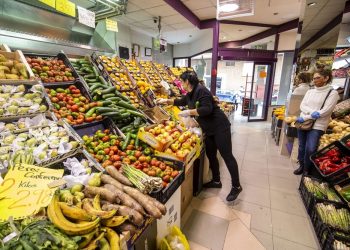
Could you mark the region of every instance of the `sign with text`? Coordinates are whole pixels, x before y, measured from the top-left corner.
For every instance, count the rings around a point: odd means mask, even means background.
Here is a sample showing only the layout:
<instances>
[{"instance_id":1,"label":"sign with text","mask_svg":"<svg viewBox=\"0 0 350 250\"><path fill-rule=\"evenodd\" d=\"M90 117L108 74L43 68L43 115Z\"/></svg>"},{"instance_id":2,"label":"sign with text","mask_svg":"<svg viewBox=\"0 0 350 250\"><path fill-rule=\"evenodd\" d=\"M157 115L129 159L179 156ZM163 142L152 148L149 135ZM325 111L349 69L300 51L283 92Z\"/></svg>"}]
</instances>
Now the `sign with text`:
<instances>
[{"instance_id":1,"label":"sign with text","mask_svg":"<svg viewBox=\"0 0 350 250\"><path fill-rule=\"evenodd\" d=\"M48 184L61 179L64 171L63 169L58 170L45 168L24 164L17 164L16 166L9 168L9 170L0 186L0 222L6 221L11 215L15 220L37 213L41 207L47 207L56 189L57 188L49 188Z\"/></svg>"},{"instance_id":2,"label":"sign with text","mask_svg":"<svg viewBox=\"0 0 350 250\"><path fill-rule=\"evenodd\" d=\"M92 28L95 28L95 13L79 6L77 7L78 11L79 22Z\"/></svg>"},{"instance_id":3,"label":"sign with text","mask_svg":"<svg viewBox=\"0 0 350 250\"><path fill-rule=\"evenodd\" d=\"M57 7L56 6L56 0L41 0L39 1L53 8Z\"/></svg>"},{"instance_id":4,"label":"sign with text","mask_svg":"<svg viewBox=\"0 0 350 250\"><path fill-rule=\"evenodd\" d=\"M112 20L110 19L106 19L106 28L109 32L110 31L118 32L118 26L117 21Z\"/></svg>"},{"instance_id":5,"label":"sign with text","mask_svg":"<svg viewBox=\"0 0 350 250\"><path fill-rule=\"evenodd\" d=\"M75 5L74 3L67 0L56 0L56 10L70 16L75 17L76 17Z\"/></svg>"}]
</instances>

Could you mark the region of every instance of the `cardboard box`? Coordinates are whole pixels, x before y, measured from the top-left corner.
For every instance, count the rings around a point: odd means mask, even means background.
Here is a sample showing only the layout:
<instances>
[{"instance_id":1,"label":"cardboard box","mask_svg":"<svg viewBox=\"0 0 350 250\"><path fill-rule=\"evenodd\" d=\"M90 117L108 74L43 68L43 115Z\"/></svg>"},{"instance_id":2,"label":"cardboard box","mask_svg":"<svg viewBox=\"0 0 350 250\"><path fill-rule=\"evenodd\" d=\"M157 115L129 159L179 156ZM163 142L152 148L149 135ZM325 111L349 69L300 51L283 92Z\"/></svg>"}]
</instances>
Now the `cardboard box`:
<instances>
[{"instance_id":1,"label":"cardboard box","mask_svg":"<svg viewBox=\"0 0 350 250\"><path fill-rule=\"evenodd\" d=\"M163 109L162 108L158 106L154 106L153 108L145 109L144 112L153 123L160 123L166 120L169 120L170 118L169 114Z\"/></svg>"},{"instance_id":2,"label":"cardboard box","mask_svg":"<svg viewBox=\"0 0 350 250\"><path fill-rule=\"evenodd\" d=\"M193 176L194 172L193 169L193 165L186 165L185 175L185 179L181 186L181 217L183 216L186 210L190 204L192 200L193 196Z\"/></svg>"},{"instance_id":3,"label":"cardboard box","mask_svg":"<svg viewBox=\"0 0 350 250\"><path fill-rule=\"evenodd\" d=\"M164 238L169 232L169 228L173 226L178 226L180 229L181 225L181 188L179 187L171 197L165 204L167 211L166 215L165 215L159 220L157 220L157 242L159 246L159 244L162 238Z\"/></svg>"},{"instance_id":4,"label":"cardboard box","mask_svg":"<svg viewBox=\"0 0 350 250\"><path fill-rule=\"evenodd\" d=\"M16 80L12 79L0 79L0 82L3 83L14 83L18 82L22 83L25 81L34 81L34 75L23 54L22 51L16 50L15 52L11 52L1 51L0 49L0 54L4 55L7 59L14 60L18 61L24 64L26 68L29 78L30 79L20 79Z\"/></svg>"},{"instance_id":5,"label":"cardboard box","mask_svg":"<svg viewBox=\"0 0 350 250\"><path fill-rule=\"evenodd\" d=\"M157 249L157 224L156 220L153 220L151 224L146 227L148 228L146 228L135 242L133 246L134 247L132 247L128 249L139 250L152 250Z\"/></svg>"},{"instance_id":6,"label":"cardboard box","mask_svg":"<svg viewBox=\"0 0 350 250\"><path fill-rule=\"evenodd\" d=\"M161 151L165 150L166 148L170 146L173 141L168 141L165 143L163 143L156 138L153 134L146 131L147 130L154 128L159 124L154 124L149 126L148 126L143 129L144 128L139 129L138 135L137 135L139 139L143 141L156 150Z\"/></svg>"},{"instance_id":7,"label":"cardboard box","mask_svg":"<svg viewBox=\"0 0 350 250\"><path fill-rule=\"evenodd\" d=\"M187 164L194 161L197 157L198 153L196 152L200 152L201 148L201 145L197 144L196 145L196 146L192 148L192 150L184 157L179 157L174 154L167 153L165 152L161 152L157 150L155 150L155 155L160 157L170 159L185 162L183 163ZM170 142L169 147L171 144Z\"/></svg>"}]
</instances>

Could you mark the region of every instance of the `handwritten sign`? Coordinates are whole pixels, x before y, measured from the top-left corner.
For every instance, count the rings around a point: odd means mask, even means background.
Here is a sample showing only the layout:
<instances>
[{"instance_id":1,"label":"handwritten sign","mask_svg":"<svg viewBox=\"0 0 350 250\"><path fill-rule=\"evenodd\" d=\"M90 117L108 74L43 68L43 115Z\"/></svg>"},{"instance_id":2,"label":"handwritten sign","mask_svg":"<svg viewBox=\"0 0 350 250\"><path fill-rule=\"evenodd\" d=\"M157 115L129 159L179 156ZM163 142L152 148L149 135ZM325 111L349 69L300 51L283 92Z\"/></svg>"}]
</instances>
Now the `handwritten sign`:
<instances>
[{"instance_id":1,"label":"handwritten sign","mask_svg":"<svg viewBox=\"0 0 350 250\"><path fill-rule=\"evenodd\" d=\"M11 216L15 219L19 219L33 214L39 211L40 208L48 206L55 191L55 188L49 188L47 185L62 178L64 170L63 169L59 170L45 168L24 164L19 164L9 169L9 170L0 186L0 222L6 221Z\"/></svg>"},{"instance_id":2,"label":"handwritten sign","mask_svg":"<svg viewBox=\"0 0 350 250\"><path fill-rule=\"evenodd\" d=\"M56 0L56 10L70 16L75 17L76 17L75 4L67 0Z\"/></svg>"},{"instance_id":3,"label":"handwritten sign","mask_svg":"<svg viewBox=\"0 0 350 250\"><path fill-rule=\"evenodd\" d=\"M77 7L78 11L78 14L79 22L90 27L95 28L95 13L79 6Z\"/></svg>"},{"instance_id":4,"label":"handwritten sign","mask_svg":"<svg viewBox=\"0 0 350 250\"><path fill-rule=\"evenodd\" d=\"M39 1L53 8L57 7L56 6L56 0L41 0Z\"/></svg>"},{"instance_id":5,"label":"handwritten sign","mask_svg":"<svg viewBox=\"0 0 350 250\"><path fill-rule=\"evenodd\" d=\"M106 19L106 30L111 31L118 32L118 28L117 21L112 20L110 19Z\"/></svg>"}]
</instances>

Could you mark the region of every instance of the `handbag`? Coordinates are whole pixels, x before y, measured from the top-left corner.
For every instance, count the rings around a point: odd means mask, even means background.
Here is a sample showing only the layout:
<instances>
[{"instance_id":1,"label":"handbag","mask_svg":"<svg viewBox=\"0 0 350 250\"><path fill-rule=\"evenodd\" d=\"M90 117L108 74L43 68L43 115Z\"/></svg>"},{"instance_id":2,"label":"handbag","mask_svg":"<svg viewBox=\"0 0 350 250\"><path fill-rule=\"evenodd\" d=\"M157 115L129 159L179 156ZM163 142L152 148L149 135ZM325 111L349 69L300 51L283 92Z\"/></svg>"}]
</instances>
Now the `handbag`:
<instances>
[{"instance_id":1,"label":"handbag","mask_svg":"<svg viewBox=\"0 0 350 250\"><path fill-rule=\"evenodd\" d=\"M308 119L310 120L307 120L303 122L295 122L295 127L298 129L302 130L307 131L312 129L314 124L316 120L312 119ZM331 88L326 96L324 101L320 109L322 109L323 108L326 101L332 90Z\"/></svg>"}]
</instances>

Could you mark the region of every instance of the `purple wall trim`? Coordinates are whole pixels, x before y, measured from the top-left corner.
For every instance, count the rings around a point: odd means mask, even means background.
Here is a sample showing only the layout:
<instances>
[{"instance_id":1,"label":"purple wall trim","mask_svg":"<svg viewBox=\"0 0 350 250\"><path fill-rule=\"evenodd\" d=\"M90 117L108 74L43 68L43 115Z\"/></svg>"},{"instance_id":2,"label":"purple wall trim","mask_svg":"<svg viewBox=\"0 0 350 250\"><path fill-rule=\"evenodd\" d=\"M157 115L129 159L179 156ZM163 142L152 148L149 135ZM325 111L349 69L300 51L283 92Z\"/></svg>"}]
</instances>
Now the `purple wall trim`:
<instances>
[{"instance_id":1,"label":"purple wall trim","mask_svg":"<svg viewBox=\"0 0 350 250\"><path fill-rule=\"evenodd\" d=\"M208 19L206 20L202 20L200 23L200 29L214 28L214 27L216 23L216 19Z\"/></svg>"},{"instance_id":2,"label":"purple wall trim","mask_svg":"<svg viewBox=\"0 0 350 250\"><path fill-rule=\"evenodd\" d=\"M178 13L182 15L195 26L199 28L200 28L200 24L201 22L199 18L186 6L179 0L163 0L178 12Z\"/></svg>"},{"instance_id":3,"label":"purple wall trim","mask_svg":"<svg viewBox=\"0 0 350 250\"><path fill-rule=\"evenodd\" d=\"M216 88L217 72L218 58L219 42L219 38L220 24L217 20L213 29L213 42L212 57L212 61L211 80L211 93L214 95L216 95Z\"/></svg>"},{"instance_id":4,"label":"purple wall trim","mask_svg":"<svg viewBox=\"0 0 350 250\"><path fill-rule=\"evenodd\" d=\"M246 61L267 62L275 62L276 60L275 55L275 51L273 50L264 50L244 49L237 49L219 48L219 57L220 57L225 60L242 60Z\"/></svg>"},{"instance_id":5,"label":"purple wall trim","mask_svg":"<svg viewBox=\"0 0 350 250\"><path fill-rule=\"evenodd\" d=\"M226 20L221 20L220 22L221 24L225 24L242 25L250 26L263 27L267 27L269 28L278 26L279 25L267 24L263 23L247 22L240 21Z\"/></svg>"},{"instance_id":6,"label":"purple wall trim","mask_svg":"<svg viewBox=\"0 0 350 250\"><path fill-rule=\"evenodd\" d=\"M290 21L282 24L278 26L278 33L284 32L295 28L298 28L299 20L298 18L295 19Z\"/></svg>"},{"instance_id":7,"label":"purple wall trim","mask_svg":"<svg viewBox=\"0 0 350 250\"><path fill-rule=\"evenodd\" d=\"M278 51L278 47L279 43L280 34L278 33L279 34L275 34L275 38L274 49L276 51ZM277 57L277 54L276 55Z\"/></svg>"}]
</instances>

